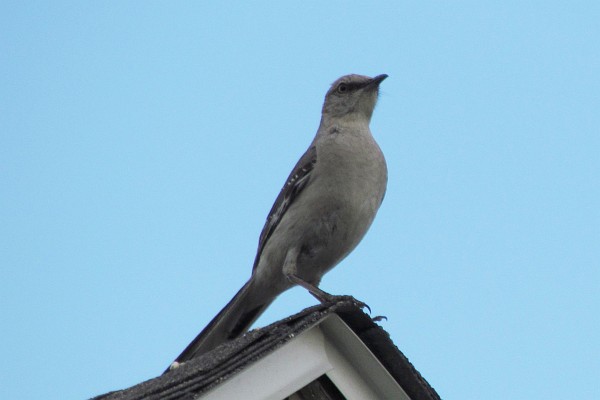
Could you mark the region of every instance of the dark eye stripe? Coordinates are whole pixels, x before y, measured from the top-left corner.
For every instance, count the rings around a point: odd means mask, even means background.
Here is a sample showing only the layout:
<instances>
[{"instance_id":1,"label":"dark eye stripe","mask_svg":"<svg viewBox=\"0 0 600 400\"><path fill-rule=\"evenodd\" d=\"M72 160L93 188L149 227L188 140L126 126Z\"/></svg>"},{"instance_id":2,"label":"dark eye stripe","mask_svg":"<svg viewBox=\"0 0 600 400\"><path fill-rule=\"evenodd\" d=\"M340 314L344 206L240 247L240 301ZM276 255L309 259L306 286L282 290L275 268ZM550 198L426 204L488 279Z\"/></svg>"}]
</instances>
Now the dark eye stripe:
<instances>
[{"instance_id":1,"label":"dark eye stripe","mask_svg":"<svg viewBox=\"0 0 600 400\"><path fill-rule=\"evenodd\" d=\"M342 91L339 89L343 86L345 86L345 90L342 92L347 92L356 90L356 89L360 88L361 85L357 83L349 83L343 82L338 85L338 91Z\"/></svg>"}]
</instances>

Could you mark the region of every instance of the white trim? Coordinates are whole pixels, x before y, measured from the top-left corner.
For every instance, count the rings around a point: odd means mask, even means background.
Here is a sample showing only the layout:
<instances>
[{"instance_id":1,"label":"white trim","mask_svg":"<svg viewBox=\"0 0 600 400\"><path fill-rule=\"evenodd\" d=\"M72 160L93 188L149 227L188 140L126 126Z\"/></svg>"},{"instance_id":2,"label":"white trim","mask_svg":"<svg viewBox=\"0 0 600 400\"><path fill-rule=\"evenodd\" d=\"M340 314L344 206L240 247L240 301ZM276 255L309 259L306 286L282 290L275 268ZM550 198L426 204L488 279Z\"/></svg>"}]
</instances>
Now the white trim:
<instances>
[{"instance_id":1,"label":"white trim","mask_svg":"<svg viewBox=\"0 0 600 400\"><path fill-rule=\"evenodd\" d=\"M338 315L330 314L319 322L271 353L258 360L199 398L206 400L226 400L235 399L256 400L280 400L292 394L325 373L348 400L367 400L388 399L411 400L403 390L367 347L343 321Z\"/></svg>"},{"instance_id":2,"label":"white trim","mask_svg":"<svg viewBox=\"0 0 600 400\"><path fill-rule=\"evenodd\" d=\"M200 398L208 400L229 400L234 399L257 400L280 400L295 392L328 371L332 367L327 359L324 347L324 337L320 329L311 328L273 352L264 357L224 382Z\"/></svg>"},{"instance_id":3,"label":"white trim","mask_svg":"<svg viewBox=\"0 0 600 400\"><path fill-rule=\"evenodd\" d=\"M327 374L331 380L348 400L375 399L387 399L410 400L408 396L397 382L362 341L346 324L339 316L332 314L323 320L319 327L323 331L326 338L326 351L333 367Z\"/></svg>"}]
</instances>

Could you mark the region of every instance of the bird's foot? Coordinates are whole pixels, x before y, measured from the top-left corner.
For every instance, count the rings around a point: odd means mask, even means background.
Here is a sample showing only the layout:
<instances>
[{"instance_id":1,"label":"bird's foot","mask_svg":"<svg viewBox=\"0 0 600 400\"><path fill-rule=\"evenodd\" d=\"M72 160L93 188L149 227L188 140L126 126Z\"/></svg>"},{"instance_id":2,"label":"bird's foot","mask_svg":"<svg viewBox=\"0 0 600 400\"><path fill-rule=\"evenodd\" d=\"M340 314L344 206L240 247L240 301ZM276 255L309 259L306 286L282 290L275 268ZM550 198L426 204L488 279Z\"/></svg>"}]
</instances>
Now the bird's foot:
<instances>
[{"instance_id":1,"label":"bird's foot","mask_svg":"<svg viewBox=\"0 0 600 400\"><path fill-rule=\"evenodd\" d=\"M350 295L328 295L331 296L329 301L332 302L349 302L353 304L355 306L361 309L365 308L368 310L369 314L372 312L370 307L365 303L357 299Z\"/></svg>"},{"instance_id":2,"label":"bird's foot","mask_svg":"<svg viewBox=\"0 0 600 400\"><path fill-rule=\"evenodd\" d=\"M324 291L316 286L306 281L294 274L288 274L287 277L291 282L300 286L306 289L309 293L323 304L338 303L336 302L347 301L352 303L359 308L365 308L369 310L369 313L371 313L370 307L365 303L356 299L352 296L348 295L333 295Z\"/></svg>"}]
</instances>

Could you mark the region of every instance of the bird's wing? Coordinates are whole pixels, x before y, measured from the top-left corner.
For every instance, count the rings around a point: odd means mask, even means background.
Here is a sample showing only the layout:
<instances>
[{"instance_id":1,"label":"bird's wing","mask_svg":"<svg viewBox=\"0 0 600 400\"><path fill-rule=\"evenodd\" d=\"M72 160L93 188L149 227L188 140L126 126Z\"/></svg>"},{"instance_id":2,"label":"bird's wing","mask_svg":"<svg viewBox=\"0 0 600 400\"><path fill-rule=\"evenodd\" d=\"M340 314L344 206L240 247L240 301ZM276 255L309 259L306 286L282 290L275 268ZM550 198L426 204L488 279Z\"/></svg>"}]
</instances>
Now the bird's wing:
<instances>
[{"instance_id":1,"label":"bird's wing","mask_svg":"<svg viewBox=\"0 0 600 400\"><path fill-rule=\"evenodd\" d=\"M270 211L260 236L258 248L253 268L253 271L257 266L263 250L268 240L278 225L285 213L293 202L295 201L310 179L311 173L317 161L317 155L316 148L313 144L303 155L299 160L286 181Z\"/></svg>"}]
</instances>

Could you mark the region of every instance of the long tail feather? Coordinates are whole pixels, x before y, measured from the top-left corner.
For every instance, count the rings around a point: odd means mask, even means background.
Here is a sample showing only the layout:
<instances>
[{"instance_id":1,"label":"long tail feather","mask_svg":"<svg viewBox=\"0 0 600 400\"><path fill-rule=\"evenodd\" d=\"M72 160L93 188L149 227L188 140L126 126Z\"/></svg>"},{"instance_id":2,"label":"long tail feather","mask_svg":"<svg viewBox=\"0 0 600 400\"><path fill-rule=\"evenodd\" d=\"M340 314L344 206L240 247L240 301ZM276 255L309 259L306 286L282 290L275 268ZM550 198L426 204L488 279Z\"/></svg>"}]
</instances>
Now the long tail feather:
<instances>
[{"instance_id":1,"label":"long tail feather","mask_svg":"<svg viewBox=\"0 0 600 400\"><path fill-rule=\"evenodd\" d=\"M265 293L257 293L250 279L237 293L232 299L209 323L183 351L176 359L175 362L180 363L187 361L211 350L223 343L236 338L245 333L256 320L274 300L276 297L265 297Z\"/></svg>"}]
</instances>

